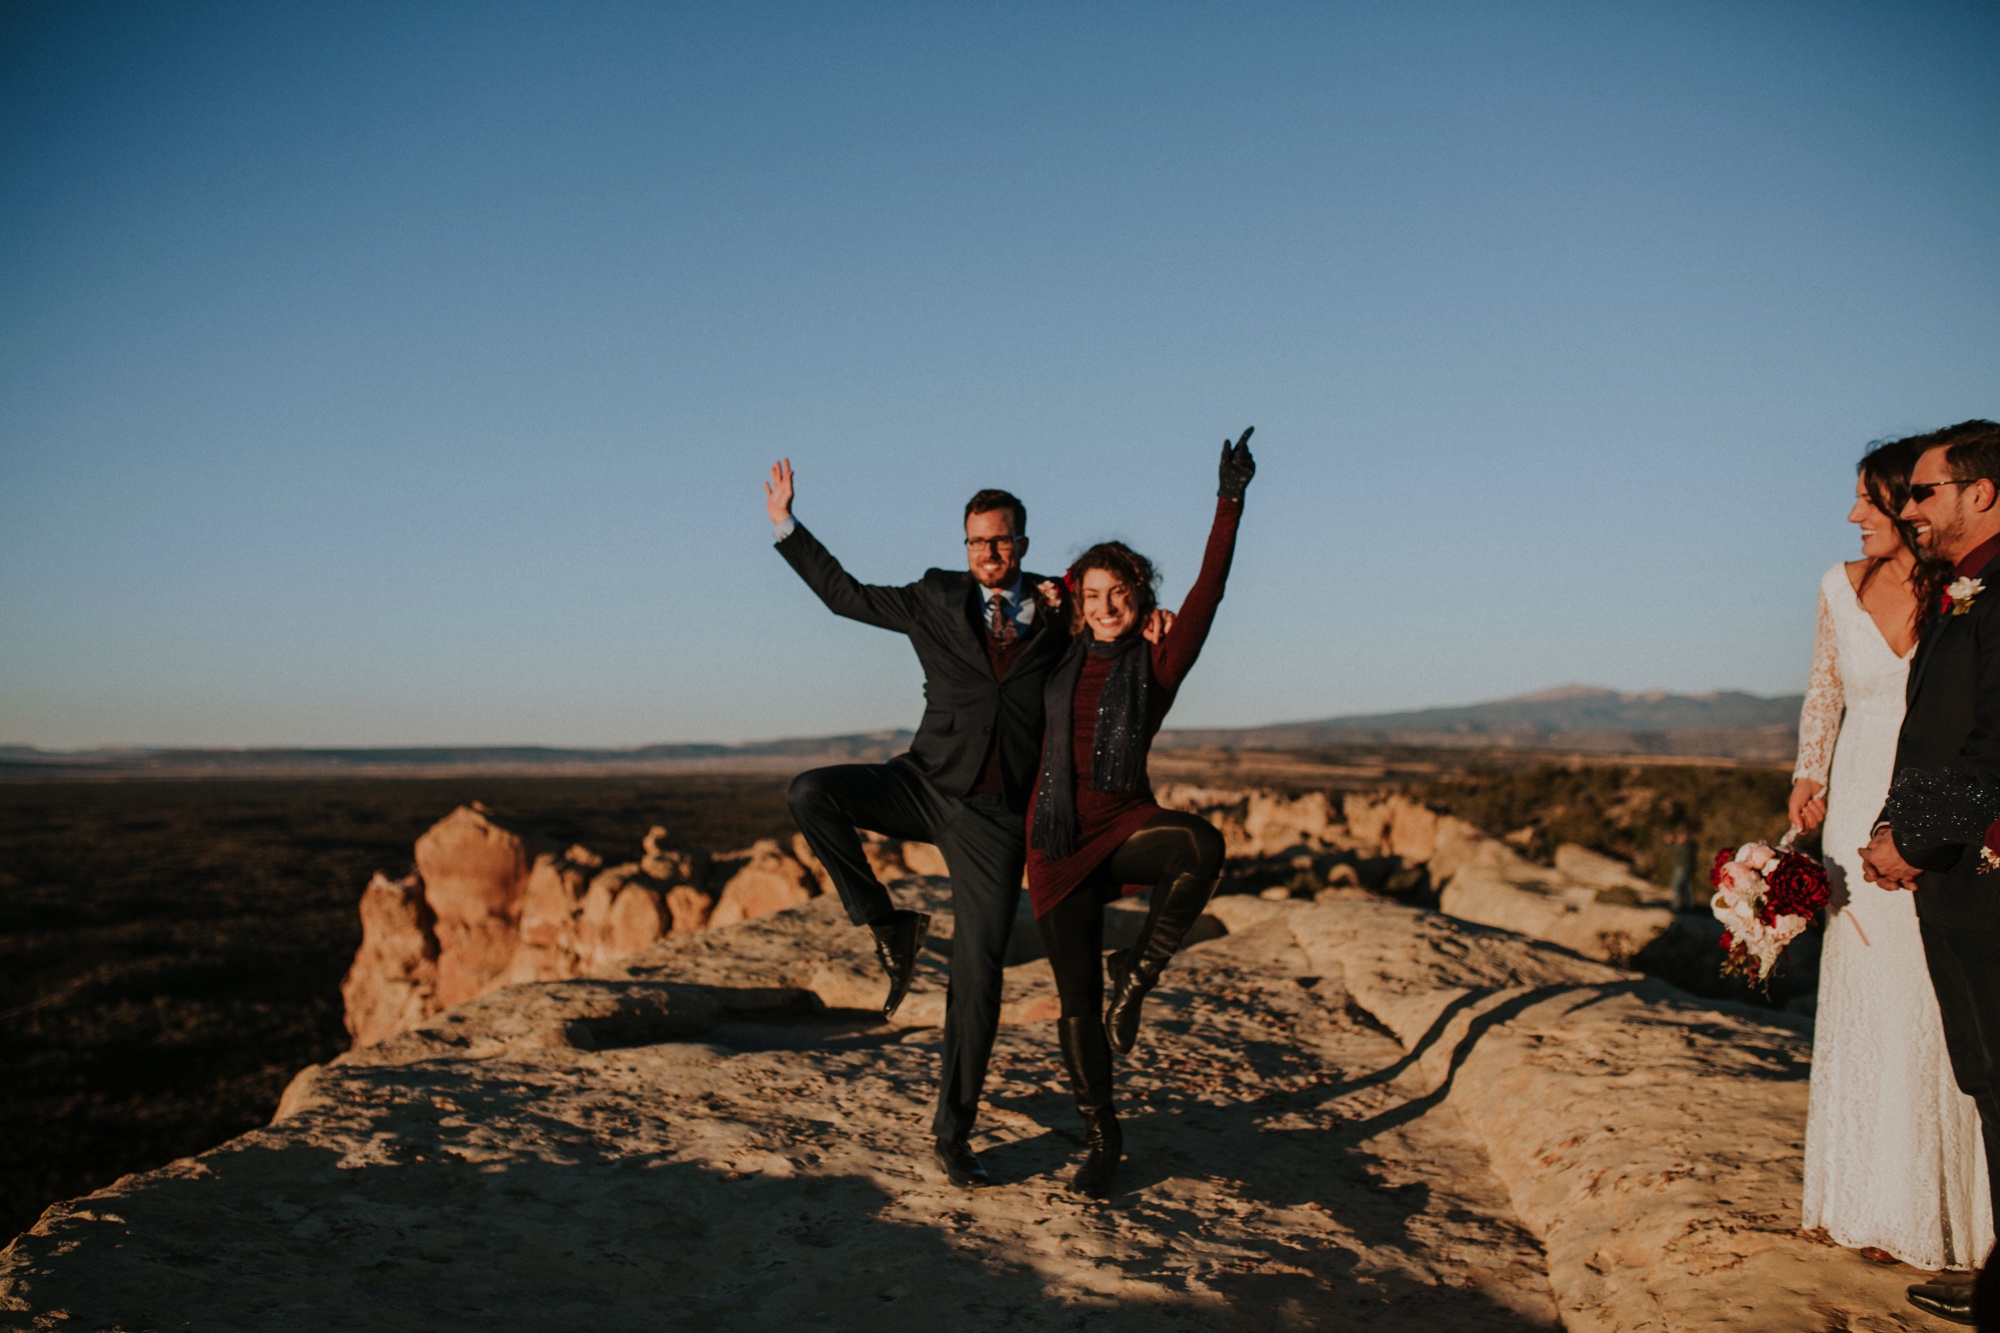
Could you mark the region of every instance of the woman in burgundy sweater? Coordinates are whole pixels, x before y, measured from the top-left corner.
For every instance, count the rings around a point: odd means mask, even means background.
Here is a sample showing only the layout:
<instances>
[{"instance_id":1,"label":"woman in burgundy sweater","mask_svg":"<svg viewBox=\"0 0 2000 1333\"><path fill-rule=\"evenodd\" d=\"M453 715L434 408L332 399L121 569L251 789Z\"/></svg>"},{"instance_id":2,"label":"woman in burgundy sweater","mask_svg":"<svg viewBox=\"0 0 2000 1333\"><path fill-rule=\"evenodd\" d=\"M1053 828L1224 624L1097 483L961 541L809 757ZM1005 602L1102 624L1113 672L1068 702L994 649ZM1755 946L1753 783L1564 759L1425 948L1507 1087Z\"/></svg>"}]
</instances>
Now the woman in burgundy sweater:
<instances>
[{"instance_id":1,"label":"woman in burgundy sweater","mask_svg":"<svg viewBox=\"0 0 2000 1333\"><path fill-rule=\"evenodd\" d=\"M1146 772L1149 747L1205 640L1227 579L1246 488L1255 471L1246 430L1235 445L1223 444L1217 512L1199 574L1171 627L1152 645L1142 631L1155 607L1155 576L1150 562L1119 542L1102 543L1085 552L1067 571L1076 606L1071 647L1046 686L1043 763L1029 812L1028 890L1061 999L1060 1044L1087 1132L1088 1153L1072 1184L1079 1193L1106 1195L1123 1149L1111 1091L1111 1047L1128 1053L1136 1039L1141 1003L1207 904L1221 870L1224 843L1214 828L1197 816L1164 810L1153 800ZM1138 942L1109 959L1110 997L1104 1001L1103 905L1121 894L1154 890Z\"/></svg>"}]
</instances>

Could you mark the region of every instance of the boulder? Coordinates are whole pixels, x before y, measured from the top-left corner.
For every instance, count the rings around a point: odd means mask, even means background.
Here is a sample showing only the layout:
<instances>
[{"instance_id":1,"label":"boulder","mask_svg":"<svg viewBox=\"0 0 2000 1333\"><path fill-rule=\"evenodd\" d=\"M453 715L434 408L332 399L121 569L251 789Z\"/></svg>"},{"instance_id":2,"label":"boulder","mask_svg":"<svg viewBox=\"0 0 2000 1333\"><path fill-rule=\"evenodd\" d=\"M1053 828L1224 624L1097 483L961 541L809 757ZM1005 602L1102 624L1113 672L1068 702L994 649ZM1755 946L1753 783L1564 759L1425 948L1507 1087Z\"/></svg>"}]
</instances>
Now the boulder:
<instances>
[{"instance_id":1,"label":"boulder","mask_svg":"<svg viewBox=\"0 0 2000 1333\"><path fill-rule=\"evenodd\" d=\"M1154 798L1163 808L1198 815L1215 827L1223 836L1226 855L1233 858L1258 857L1263 855L1261 840L1251 836L1245 825L1244 814L1248 800L1254 793L1236 789L1205 788L1189 784L1167 783L1155 788Z\"/></svg>"},{"instance_id":2,"label":"boulder","mask_svg":"<svg viewBox=\"0 0 2000 1333\"><path fill-rule=\"evenodd\" d=\"M1575 844L1566 843L1557 847L1553 859L1555 869L1572 882L1595 886L1604 900L1632 903L1663 904L1670 902L1670 892L1638 875L1625 863Z\"/></svg>"},{"instance_id":3,"label":"boulder","mask_svg":"<svg viewBox=\"0 0 2000 1333\"><path fill-rule=\"evenodd\" d=\"M707 922L710 928L722 927L805 904L816 896L817 883L812 873L771 838L754 844L744 865L727 881Z\"/></svg>"},{"instance_id":4,"label":"boulder","mask_svg":"<svg viewBox=\"0 0 2000 1333\"><path fill-rule=\"evenodd\" d=\"M931 844L890 838L873 830L859 830L864 855L875 878L885 883L920 875L946 876L948 872L941 852ZM790 844L790 855L805 866L819 885L819 892L832 891L832 881L827 871L801 834L795 834ZM726 859L747 858L756 854L753 850L733 853Z\"/></svg>"},{"instance_id":5,"label":"boulder","mask_svg":"<svg viewBox=\"0 0 2000 1333\"><path fill-rule=\"evenodd\" d=\"M583 899L577 929L580 970L584 975L599 972L668 936L673 920L664 900L670 887L648 876L640 863L627 863L607 868L592 879Z\"/></svg>"},{"instance_id":6,"label":"boulder","mask_svg":"<svg viewBox=\"0 0 2000 1333\"><path fill-rule=\"evenodd\" d=\"M1298 847L1316 849L1344 844L1345 834L1343 815L1332 807L1325 792L1311 792L1295 798L1264 791L1254 791L1249 794L1243 819L1245 840L1257 849L1246 854L1262 856L1277 855Z\"/></svg>"},{"instance_id":7,"label":"boulder","mask_svg":"<svg viewBox=\"0 0 2000 1333\"><path fill-rule=\"evenodd\" d=\"M582 847L574 847L561 857L545 854L537 858L531 870L522 903L516 950L505 976L509 982L559 980L577 976L581 969L578 922L591 873L602 860Z\"/></svg>"},{"instance_id":8,"label":"boulder","mask_svg":"<svg viewBox=\"0 0 2000 1333\"><path fill-rule=\"evenodd\" d=\"M714 906L707 894L689 884L679 884L669 889L665 896L665 903L671 918L670 934L682 935L706 929Z\"/></svg>"},{"instance_id":9,"label":"boulder","mask_svg":"<svg viewBox=\"0 0 2000 1333\"><path fill-rule=\"evenodd\" d=\"M650 878L642 876L633 879L620 889L612 903L599 945L599 957L607 961L621 959L641 951L672 933L673 920L665 900L665 892Z\"/></svg>"},{"instance_id":10,"label":"boulder","mask_svg":"<svg viewBox=\"0 0 2000 1333\"><path fill-rule=\"evenodd\" d=\"M341 986L347 1028L356 1047L369 1046L411 1026L435 1012L438 953L433 914L426 901L423 883L414 875L394 881L377 872L364 891L360 905L363 940Z\"/></svg>"},{"instance_id":11,"label":"boulder","mask_svg":"<svg viewBox=\"0 0 2000 1333\"><path fill-rule=\"evenodd\" d=\"M923 876L949 877L949 870L942 853L935 845L921 842L907 841L901 844L901 857L903 864L910 873Z\"/></svg>"},{"instance_id":12,"label":"boulder","mask_svg":"<svg viewBox=\"0 0 2000 1333\"><path fill-rule=\"evenodd\" d=\"M903 843L870 831L863 831L863 851L876 878L885 883L910 877L913 872L903 859ZM756 854L754 847L751 854L754 858Z\"/></svg>"},{"instance_id":13,"label":"boulder","mask_svg":"<svg viewBox=\"0 0 2000 1333\"><path fill-rule=\"evenodd\" d=\"M802 833L795 833L790 844L793 856L802 864L815 879L820 893L831 893L836 891L829 873L813 851Z\"/></svg>"},{"instance_id":14,"label":"boulder","mask_svg":"<svg viewBox=\"0 0 2000 1333\"><path fill-rule=\"evenodd\" d=\"M1517 932L1564 946L1587 957L1623 965L1673 927L1675 915L1667 908L1599 902L1600 887L1533 864L1505 845L1488 839L1442 885L1439 908L1451 917Z\"/></svg>"},{"instance_id":15,"label":"boulder","mask_svg":"<svg viewBox=\"0 0 2000 1333\"><path fill-rule=\"evenodd\" d=\"M528 838L496 821L486 808L476 803L456 809L417 839L416 864L426 900L435 916L438 946L437 1003L444 1008L471 999L505 977L518 941L518 923L534 856Z\"/></svg>"},{"instance_id":16,"label":"boulder","mask_svg":"<svg viewBox=\"0 0 2000 1333\"><path fill-rule=\"evenodd\" d=\"M669 885L702 885L710 868L710 858L707 853L673 846L670 831L663 826L654 825L642 839L643 853L639 868L650 878Z\"/></svg>"}]
</instances>

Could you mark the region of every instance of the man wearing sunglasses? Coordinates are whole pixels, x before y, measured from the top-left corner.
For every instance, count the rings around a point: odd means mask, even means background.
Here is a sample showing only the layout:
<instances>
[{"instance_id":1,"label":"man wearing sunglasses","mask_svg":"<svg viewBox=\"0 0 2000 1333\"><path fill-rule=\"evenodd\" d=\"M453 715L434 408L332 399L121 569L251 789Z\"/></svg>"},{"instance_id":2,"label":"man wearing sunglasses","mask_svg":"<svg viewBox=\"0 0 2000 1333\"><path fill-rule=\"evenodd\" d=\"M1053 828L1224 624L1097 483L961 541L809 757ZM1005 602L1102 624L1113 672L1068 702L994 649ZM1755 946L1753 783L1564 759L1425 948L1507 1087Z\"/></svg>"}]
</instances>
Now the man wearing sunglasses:
<instances>
[{"instance_id":1,"label":"man wearing sunglasses","mask_svg":"<svg viewBox=\"0 0 2000 1333\"><path fill-rule=\"evenodd\" d=\"M1017 908L1025 858L1024 814L1039 762L1045 683L1068 643L1068 606L1039 605L1034 589L1044 580L1021 569L1029 545L1022 502L1003 490L981 490L964 508L965 569L930 569L915 583L886 587L857 582L791 513L795 481L788 459L774 465L764 490L779 552L833 613L908 636L924 670L926 707L909 751L885 764L837 765L800 774L788 793L793 818L831 877L852 922L871 927L889 982L884 1017L891 1016L907 993L930 917L897 906L869 867L857 829L938 845L950 870L954 924L938 1106L933 1123L936 1159L954 1183L966 1189L987 1184L988 1176L968 1145L999 1020L1005 951Z\"/></svg>"},{"instance_id":2,"label":"man wearing sunglasses","mask_svg":"<svg viewBox=\"0 0 2000 1333\"><path fill-rule=\"evenodd\" d=\"M1911 475L1910 500L1900 516L1915 523L1923 555L1953 562L1953 581L1911 664L1895 770L2000 774L2000 424L1974 419L1909 441L1925 448ZM1914 903L1955 1080L1979 1109L1991 1191L2000 1165L2000 874L1983 873L1980 844L1943 841L1944 835L1879 822L1862 856L1865 878L1885 888L1914 890ZM1955 1322L1973 1323L1971 1285L1938 1281L1910 1287L1911 1303ZM2000 1190L1995 1190L1995 1216L2000 1218Z\"/></svg>"}]
</instances>

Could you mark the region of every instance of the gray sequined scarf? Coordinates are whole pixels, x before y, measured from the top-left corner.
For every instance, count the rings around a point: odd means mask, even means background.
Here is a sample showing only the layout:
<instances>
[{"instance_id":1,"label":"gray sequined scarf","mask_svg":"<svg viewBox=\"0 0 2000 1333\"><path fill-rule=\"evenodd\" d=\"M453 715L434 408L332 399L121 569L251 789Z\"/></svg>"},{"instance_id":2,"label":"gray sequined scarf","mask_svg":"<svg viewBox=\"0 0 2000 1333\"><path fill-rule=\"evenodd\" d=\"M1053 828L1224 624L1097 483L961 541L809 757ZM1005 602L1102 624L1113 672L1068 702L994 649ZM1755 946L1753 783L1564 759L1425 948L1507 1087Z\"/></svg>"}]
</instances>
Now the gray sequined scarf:
<instances>
[{"instance_id":1,"label":"gray sequined scarf","mask_svg":"<svg viewBox=\"0 0 2000 1333\"><path fill-rule=\"evenodd\" d=\"M1143 636L1135 631L1107 644L1082 635L1076 637L1045 687L1045 730L1042 767L1031 839L1032 847L1058 859L1075 853L1078 833L1073 747L1073 700L1085 655L1114 658L1098 702L1090 776L1092 789L1108 793L1131 793L1144 789L1146 769L1146 726L1150 669L1149 655Z\"/></svg>"}]
</instances>

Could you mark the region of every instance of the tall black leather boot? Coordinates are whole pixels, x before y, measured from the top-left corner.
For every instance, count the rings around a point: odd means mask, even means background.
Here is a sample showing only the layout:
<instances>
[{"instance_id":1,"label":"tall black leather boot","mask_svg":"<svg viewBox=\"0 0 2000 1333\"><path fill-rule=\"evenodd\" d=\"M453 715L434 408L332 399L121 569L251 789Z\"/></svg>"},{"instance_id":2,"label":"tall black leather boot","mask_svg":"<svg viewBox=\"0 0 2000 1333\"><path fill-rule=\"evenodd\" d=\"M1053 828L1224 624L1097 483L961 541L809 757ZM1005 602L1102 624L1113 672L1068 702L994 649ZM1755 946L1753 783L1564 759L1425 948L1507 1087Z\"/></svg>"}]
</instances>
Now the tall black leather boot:
<instances>
[{"instance_id":1,"label":"tall black leather boot","mask_svg":"<svg viewBox=\"0 0 2000 1333\"><path fill-rule=\"evenodd\" d=\"M1137 1039L1142 1002L1209 903L1217 880L1186 873L1155 889L1152 904L1138 940L1131 948L1113 952L1107 962L1108 997L1104 1022L1109 1042L1121 1055L1130 1052Z\"/></svg>"},{"instance_id":2,"label":"tall black leather boot","mask_svg":"<svg viewBox=\"0 0 2000 1333\"><path fill-rule=\"evenodd\" d=\"M1058 1021L1061 1050L1071 1080L1077 1107L1086 1125L1086 1157L1071 1180L1073 1191L1092 1198L1106 1198L1122 1154L1122 1132L1116 1117L1113 1098L1111 1052L1095 1018L1063 1018Z\"/></svg>"}]
</instances>

